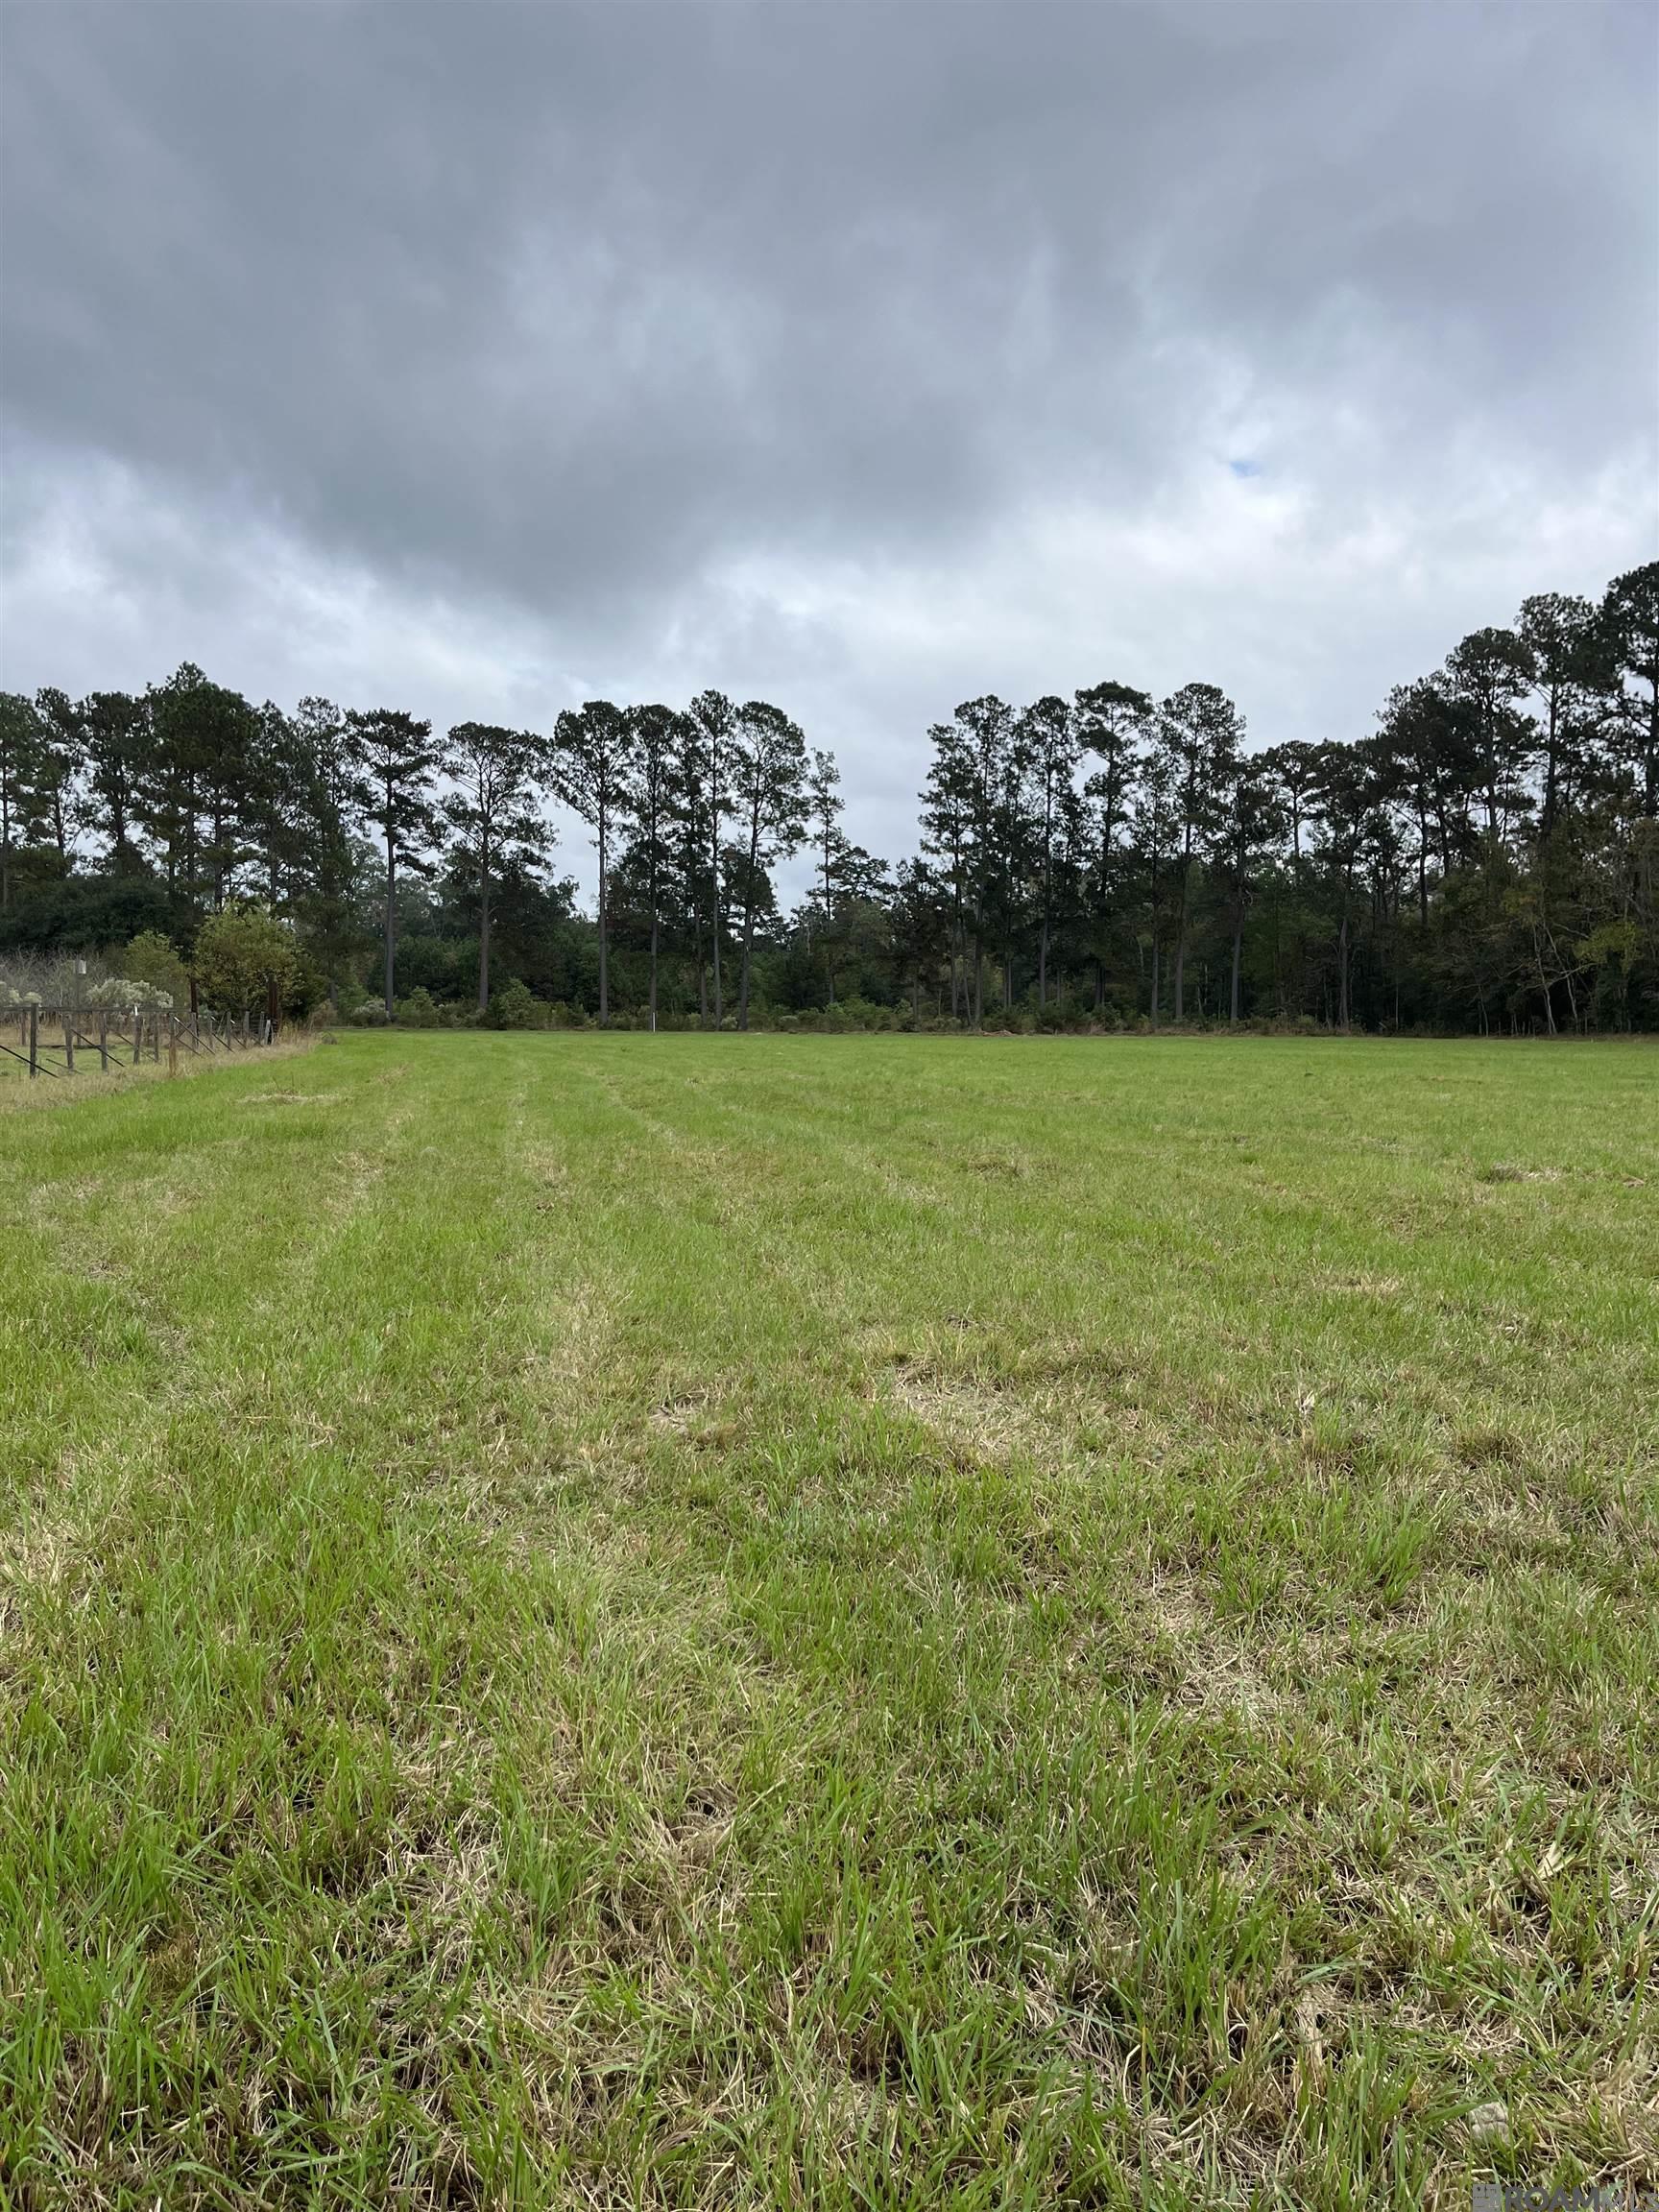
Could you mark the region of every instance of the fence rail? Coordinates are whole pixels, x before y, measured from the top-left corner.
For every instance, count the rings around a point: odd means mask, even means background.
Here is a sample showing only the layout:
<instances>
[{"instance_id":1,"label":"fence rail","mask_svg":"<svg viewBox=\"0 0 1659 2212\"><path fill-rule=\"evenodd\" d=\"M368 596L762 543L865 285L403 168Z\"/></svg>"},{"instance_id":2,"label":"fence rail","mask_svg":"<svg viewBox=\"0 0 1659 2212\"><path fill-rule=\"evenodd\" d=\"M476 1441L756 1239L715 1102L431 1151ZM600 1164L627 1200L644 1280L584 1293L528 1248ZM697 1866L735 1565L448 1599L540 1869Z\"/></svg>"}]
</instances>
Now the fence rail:
<instances>
[{"instance_id":1,"label":"fence rail","mask_svg":"<svg viewBox=\"0 0 1659 2212\"><path fill-rule=\"evenodd\" d=\"M158 1064L165 1050L170 1070L176 1072L180 1053L212 1054L251 1049L274 1040L270 1022L252 1023L245 1012L240 1021L200 1012L182 1016L151 1008L62 1008L31 1004L0 1009L0 1023L15 1023L16 1043L12 1046L0 1035L0 1053L24 1065L31 1078L60 1079L95 1065L101 1071L148 1060Z\"/></svg>"}]
</instances>

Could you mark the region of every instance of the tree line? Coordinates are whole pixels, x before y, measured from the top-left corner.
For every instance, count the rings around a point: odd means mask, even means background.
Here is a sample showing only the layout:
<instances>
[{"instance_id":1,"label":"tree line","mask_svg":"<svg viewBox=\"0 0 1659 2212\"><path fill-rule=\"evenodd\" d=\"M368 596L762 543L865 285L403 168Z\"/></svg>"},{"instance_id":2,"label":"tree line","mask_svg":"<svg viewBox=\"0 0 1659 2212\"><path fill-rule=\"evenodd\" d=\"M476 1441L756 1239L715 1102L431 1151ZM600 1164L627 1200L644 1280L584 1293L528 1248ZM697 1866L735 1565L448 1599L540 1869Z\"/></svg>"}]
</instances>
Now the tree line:
<instances>
[{"instance_id":1,"label":"tree line","mask_svg":"<svg viewBox=\"0 0 1659 2212\"><path fill-rule=\"evenodd\" d=\"M891 866L846 836L840 770L781 708L706 690L682 708L588 701L541 733L465 721L442 734L406 709L255 705L188 664L144 692L0 694L0 950L108 950L160 932L187 961L207 920L254 902L288 934L290 998L358 1002L373 973L386 1019L410 1001L476 1011L557 1000L574 1017L749 1028L754 1021L1022 1026L1286 1021L1383 1029L1575 1031L1659 1027L1659 562L1616 577L1599 601L1552 592L1527 598L1512 625L1474 631L1434 670L1393 689L1362 737L1250 747L1241 711L1215 685L1191 682L1163 699L1115 680L1025 704L975 697L930 730L916 853ZM586 918L555 866L549 800L587 824L599 862L596 912ZM810 887L787 913L779 902L779 868L800 855Z\"/></svg>"}]
</instances>

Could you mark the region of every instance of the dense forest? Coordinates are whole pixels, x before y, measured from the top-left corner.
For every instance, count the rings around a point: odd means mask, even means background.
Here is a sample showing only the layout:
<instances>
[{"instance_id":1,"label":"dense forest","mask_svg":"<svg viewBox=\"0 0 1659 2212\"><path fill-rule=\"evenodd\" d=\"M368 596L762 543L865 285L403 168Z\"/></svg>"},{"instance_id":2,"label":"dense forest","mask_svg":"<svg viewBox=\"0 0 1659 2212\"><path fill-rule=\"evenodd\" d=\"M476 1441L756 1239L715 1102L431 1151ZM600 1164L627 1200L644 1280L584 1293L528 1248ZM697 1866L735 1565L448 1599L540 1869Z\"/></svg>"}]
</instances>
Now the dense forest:
<instances>
[{"instance_id":1,"label":"dense forest","mask_svg":"<svg viewBox=\"0 0 1659 2212\"><path fill-rule=\"evenodd\" d=\"M838 765L778 707L705 691L684 708L589 701L542 734L466 722L442 734L405 709L257 706L188 664L144 692L0 694L0 986L70 952L226 1000L258 969L291 1010L366 1021L858 1026L1118 1027L1250 1022L1407 1030L1551 1033L1659 1028L1659 562L1616 578L1602 597L1530 596L1512 626L1476 630L1435 670L1390 692L1369 735L1250 748L1240 710L1214 685L1192 682L1161 700L1115 680L1018 707L989 695L931 728L916 854L892 865L848 840ZM588 917L555 864L549 800L588 824L599 859L596 911ZM800 854L812 887L790 912L778 902L779 866Z\"/></svg>"}]
</instances>

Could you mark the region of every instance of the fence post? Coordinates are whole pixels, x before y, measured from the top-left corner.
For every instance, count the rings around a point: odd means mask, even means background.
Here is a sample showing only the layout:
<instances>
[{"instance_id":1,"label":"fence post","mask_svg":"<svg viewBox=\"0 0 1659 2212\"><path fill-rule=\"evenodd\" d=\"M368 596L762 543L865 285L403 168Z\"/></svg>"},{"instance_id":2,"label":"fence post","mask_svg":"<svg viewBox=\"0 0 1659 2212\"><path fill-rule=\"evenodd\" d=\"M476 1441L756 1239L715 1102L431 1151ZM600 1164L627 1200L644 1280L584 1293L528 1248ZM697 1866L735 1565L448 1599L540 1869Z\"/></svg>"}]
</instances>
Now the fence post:
<instances>
[{"instance_id":1,"label":"fence post","mask_svg":"<svg viewBox=\"0 0 1659 2212\"><path fill-rule=\"evenodd\" d=\"M170 1013L168 1017L169 1031L168 1046L168 1061L170 1076L178 1076L178 1060L177 1017Z\"/></svg>"},{"instance_id":2,"label":"fence post","mask_svg":"<svg viewBox=\"0 0 1659 2212\"><path fill-rule=\"evenodd\" d=\"M107 1072L108 1069L108 1017L107 1011L102 1011L99 1018L98 1048L100 1053L101 1070Z\"/></svg>"},{"instance_id":3,"label":"fence post","mask_svg":"<svg viewBox=\"0 0 1659 2212\"><path fill-rule=\"evenodd\" d=\"M64 1010L61 1014L63 1032L65 1062L65 1071L72 1074L74 1070L74 1015L68 1010Z\"/></svg>"},{"instance_id":4,"label":"fence post","mask_svg":"<svg viewBox=\"0 0 1659 2212\"><path fill-rule=\"evenodd\" d=\"M132 1065L137 1065L141 1057L142 1046L142 1014L139 1007L133 1006L133 1041Z\"/></svg>"},{"instance_id":5,"label":"fence post","mask_svg":"<svg viewBox=\"0 0 1659 2212\"><path fill-rule=\"evenodd\" d=\"M160 1021L158 1013L152 1022L152 1059L156 1064L159 1064L160 1027Z\"/></svg>"},{"instance_id":6,"label":"fence post","mask_svg":"<svg viewBox=\"0 0 1659 2212\"><path fill-rule=\"evenodd\" d=\"M29 1012L29 1071L31 1079L35 1079L38 1072L38 1006L31 1005Z\"/></svg>"}]
</instances>

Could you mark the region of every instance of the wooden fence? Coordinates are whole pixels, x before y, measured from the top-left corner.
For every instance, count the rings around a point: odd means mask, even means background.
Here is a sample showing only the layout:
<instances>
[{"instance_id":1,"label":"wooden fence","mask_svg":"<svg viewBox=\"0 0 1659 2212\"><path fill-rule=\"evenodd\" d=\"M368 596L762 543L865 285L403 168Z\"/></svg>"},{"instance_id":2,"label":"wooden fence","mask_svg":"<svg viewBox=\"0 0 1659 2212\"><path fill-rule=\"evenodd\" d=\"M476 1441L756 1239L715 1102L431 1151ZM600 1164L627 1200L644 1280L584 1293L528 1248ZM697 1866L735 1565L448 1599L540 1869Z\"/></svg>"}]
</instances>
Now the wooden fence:
<instances>
[{"instance_id":1,"label":"wooden fence","mask_svg":"<svg viewBox=\"0 0 1659 2212\"><path fill-rule=\"evenodd\" d=\"M246 1012L239 1022L204 1012L182 1015L147 1008L53 1008L32 1004L0 1009L0 1023L15 1023L16 1045L0 1040L0 1052L24 1065L31 1078L59 1078L95 1068L102 1071L149 1060L158 1064L164 1051L171 1070L177 1071L180 1053L213 1054L248 1049L273 1041L269 1023L252 1023Z\"/></svg>"}]
</instances>

